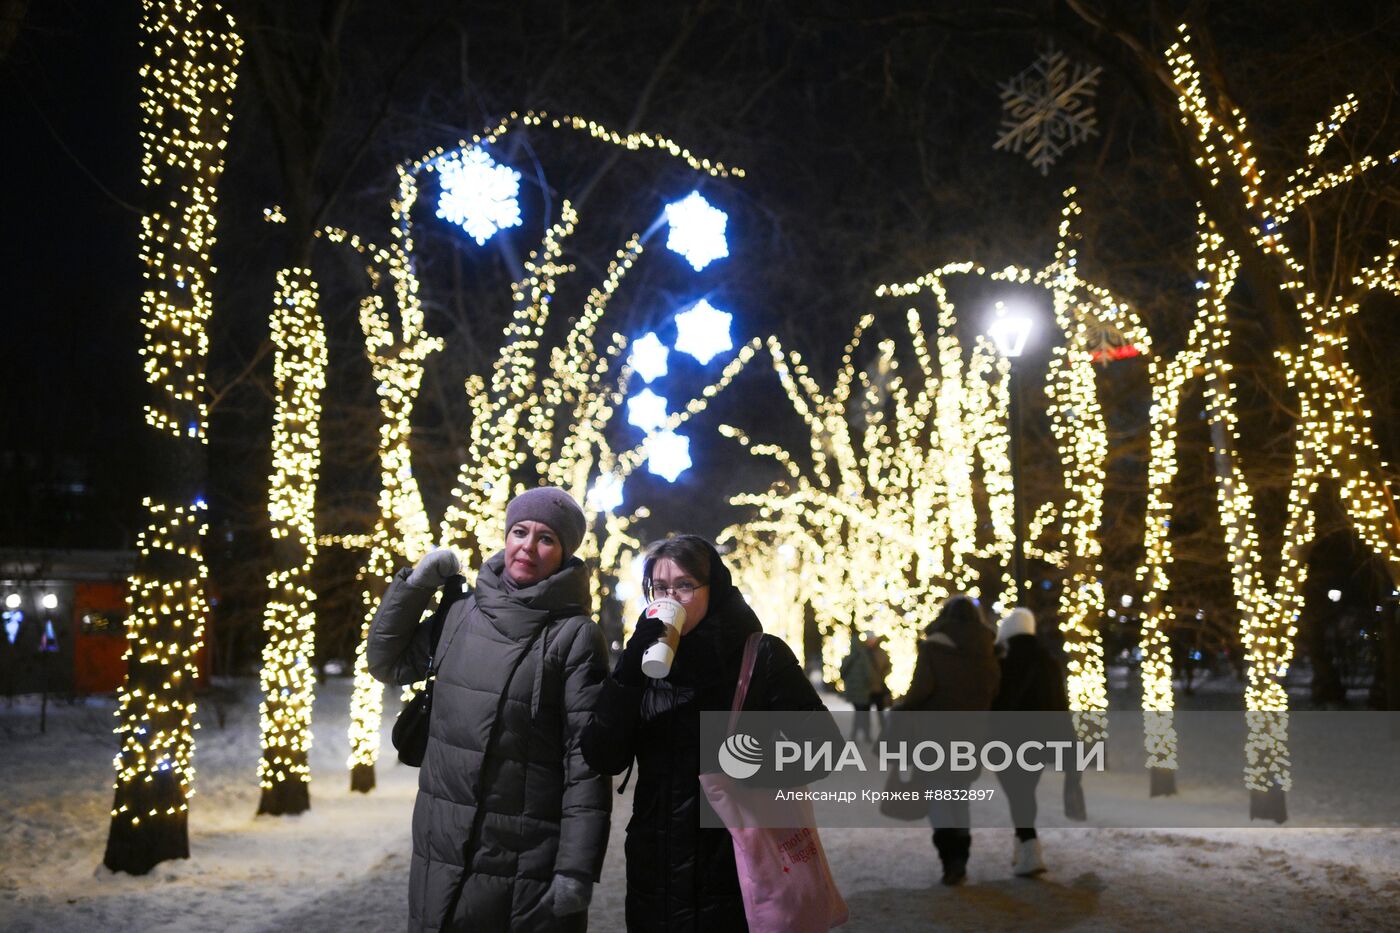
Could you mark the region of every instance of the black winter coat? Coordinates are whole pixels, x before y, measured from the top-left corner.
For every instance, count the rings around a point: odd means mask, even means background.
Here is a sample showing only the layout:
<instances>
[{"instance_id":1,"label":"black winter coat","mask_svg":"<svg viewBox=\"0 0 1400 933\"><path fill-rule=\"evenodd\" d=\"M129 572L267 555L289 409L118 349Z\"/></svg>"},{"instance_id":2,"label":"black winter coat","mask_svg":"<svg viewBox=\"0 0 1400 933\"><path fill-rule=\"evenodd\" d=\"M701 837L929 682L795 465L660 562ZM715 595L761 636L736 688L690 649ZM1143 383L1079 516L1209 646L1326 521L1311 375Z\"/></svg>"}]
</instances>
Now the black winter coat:
<instances>
[{"instance_id":1,"label":"black winter coat","mask_svg":"<svg viewBox=\"0 0 1400 933\"><path fill-rule=\"evenodd\" d=\"M668 678L627 687L613 675L605 681L592 724L583 732L582 749L585 760L598 771L616 775L637 764L637 781L625 847L627 884L626 917L628 931L665 931L669 933L727 933L747 930L731 838L726 829L700 827L702 808L709 806L699 782L701 711L728 711L732 702L747 636L762 629L758 620L733 584L717 553L712 553L710 612L683 639ZM760 641L745 710L826 710L790 648L780 639L766 634Z\"/></svg>"},{"instance_id":2,"label":"black winter coat","mask_svg":"<svg viewBox=\"0 0 1400 933\"><path fill-rule=\"evenodd\" d=\"M1054 655L1032 634L1014 635L1005 641L1005 653L1000 659L1001 680L999 689L990 708L999 711L1068 711L1069 707L1065 682L1061 667Z\"/></svg>"},{"instance_id":3,"label":"black winter coat","mask_svg":"<svg viewBox=\"0 0 1400 933\"><path fill-rule=\"evenodd\" d=\"M1001 679L998 691L992 702L992 710L999 712L1038 713L1034 716L993 717L995 737L1014 748L1027 741L1047 742L1073 740L1075 736L1064 677L1058 659L1032 634L1019 634L1005 640L1000 660ZM1048 768L1055 758L1047 752L1038 760ZM1026 761L1037 760L1033 753Z\"/></svg>"}]
</instances>

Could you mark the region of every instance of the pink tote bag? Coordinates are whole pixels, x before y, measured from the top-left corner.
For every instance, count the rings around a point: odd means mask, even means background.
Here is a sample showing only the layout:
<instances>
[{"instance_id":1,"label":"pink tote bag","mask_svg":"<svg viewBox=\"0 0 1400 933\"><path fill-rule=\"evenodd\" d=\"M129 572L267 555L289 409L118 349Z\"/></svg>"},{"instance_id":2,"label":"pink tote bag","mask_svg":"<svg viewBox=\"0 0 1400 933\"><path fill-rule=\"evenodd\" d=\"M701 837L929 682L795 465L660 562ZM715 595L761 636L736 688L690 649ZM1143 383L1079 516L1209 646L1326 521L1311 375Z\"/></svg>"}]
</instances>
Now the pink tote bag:
<instances>
[{"instance_id":1,"label":"pink tote bag","mask_svg":"<svg viewBox=\"0 0 1400 933\"><path fill-rule=\"evenodd\" d=\"M731 833L748 926L752 933L820 933L845 922L850 912L835 883L817 829L811 801L773 801L774 789L746 789L723 773L700 774L700 782L712 807ZM732 734L748 690L761 633L754 633L747 641L741 670L731 709L728 732ZM760 804L770 823L776 807L787 807L786 829L760 826L756 814Z\"/></svg>"}]
</instances>

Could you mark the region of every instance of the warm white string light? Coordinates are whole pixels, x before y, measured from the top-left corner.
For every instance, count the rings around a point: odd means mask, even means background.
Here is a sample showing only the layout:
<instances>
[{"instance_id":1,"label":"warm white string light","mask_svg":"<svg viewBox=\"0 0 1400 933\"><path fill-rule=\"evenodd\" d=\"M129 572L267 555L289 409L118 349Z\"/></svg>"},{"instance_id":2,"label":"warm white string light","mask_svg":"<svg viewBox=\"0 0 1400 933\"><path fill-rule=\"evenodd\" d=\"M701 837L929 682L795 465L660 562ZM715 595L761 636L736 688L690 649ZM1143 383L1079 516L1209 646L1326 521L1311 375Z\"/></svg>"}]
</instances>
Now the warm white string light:
<instances>
[{"instance_id":1,"label":"warm white string light","mask_svg":"<svg viewBox=\"0 0 1400 933\"><path fill-rule=\"evenodd\" d=\"M401 563L415 561L433 547L429 521L412 467L410 445L411 419L423 378L426 358L442 349L443 341L426 333L418 280L410 264L411 242L407 238L383 250L348 237L345 231L326 229L328 239L346 242L374 260L374 267L382 271L373 280L381 282L386 271L394 293L396 314L389 314L379 293L367 296L360 302L360 324L380 406L379 456L380 468L379 513L364 564L357 575L365 615L354 665L349 760L352 790L367 791L374 786L384 688L369 673L365 646L370 622L388 578ZM405 211L411 207L412 198L402 189L400 203Z\"/></svg>"},{"instance_id":2,"label":"warm white string light","mask_svg":"<svg viewBox=\"0 0 1400 933\"><path fill-rule=\"evenodd\" d=\"M259 813L300 813L309 807L311 716L315 681L313 592L309 578L318 550L315 528L315 498L320 466L320 397L325 386L327 351L322 319L317 309L317 287L308 269L296 268L279 271L271 318L271 337L276 350L274 368L277 405L273 429L273 471L270 479L269 514L275 569L267 576L270 592L264 615L265 644L262 651L260 723L262 754L258 765L262 792Z\"/></svg>"},{"instance_id":3,"label":"warm white string light","mask_svg":"<svg viewBox=\"0 0 1400 933\"><path fill-rule=\"evenodd\" d=\"M949 264L908 283L885 286L877 293L900 297L931 290L943 308L948 302L944 278L967 274L1048 291L1064 343L1053 347L1047 385L1052 433L1060 455L1063 476L1059 500L1038 509L1027 536L1027 556L1039 556L1067 573L1060 595L1059 618L1065 641L1069 693L1078 728L1084 737L1101 737L1106 728L1107 690L1098 621L1103 611L1099 536L1107 439L1094 380L1094 338L1108 328L1139 353L1150 353L1152 340L1131 306L1080 275L1071 222L1081 211L1072 188L1067 191L1054 260L1040 271L1012 265L994 272L967 262ZM1003 567L1010 563L1010 477L991 470L984 478L993 506L990 510ZM983 410L1002 426L1009 415L1002 386L994 407L987 406L986 381L969 381L969 418ZM973 426L963 432L986 450L983 463L1003 463L1005 431ZM1053 551L1035 547L1034 543L1057 523L1059 527ZM969 506L947 503L951 525ZM939 441L956 452L957 440L949 444L940 433ZM946 355L956 354L956 340L949 344ZM949 317L942 330L951 330L951 311ZM957 424L949 417L949 432Z\"/></svg>"},{"instance_id":4,"label":"warm white string light","mask_svg":"<svg viewBox=\"0 0 1400 933\"><path fill-rule=\"evenodd\" d=\"M141 218L140 249L146 284L142 295L143 365L152 398L145 408L145 423L174 443L167 456L192 472L178 481L201 483L207 456L207 392L205 384L217 202L231 117L231 101L242 44L232 19L215 2L143 0L141 24L146 61L141 68L141 180L157 205ZM201 551L207 525L203 495L193 490L181 502L149 497L142 500L149 519L138 539L139 562L130 580L125 682L118 698L120 750L115 759L114 803L105 864L115 869L143 872L162 859L188 856L187 825L188 798L194 793L193 687L207 610L204 589L208 571Z\"/></svg>"},{"instance_id":5,"label":"warm white string light","mask_svg":"<svg viewBox=\"0 0 1400 933\"><path fill-rule=\"evenodd\" d=\"M1345 321L1371 290L1395 290L1396 245L1361 268L1346 292L1336 295L1309 284L1322 276L1289 249L1283 233L1295 210L1312 198L1400 156L1399 151L1382 160L1367 156L1328 173L1319 173L1318 162L1359 106L1351 95L1318 125L1308 145L1304 165L1288 175L1277 194L1264 191L1265 170L1258 166L1241 112L1215 113L1206 98L1201 72L1191 52L1189 30L1183 24L1178 39L1166 52L1183 124L1196 134L1197 160L1212 186L1238 183L1240 206L1249 218L1256 247L1282 264L1280 289L1300 312L1301 345L1276 352L1299 404L1286 524L1274 584L1267 583L1251 494L1240 463L1235 394L1226 355L1229 338L1223 308L1238 260L1203 214L1201 248L1215 331L1205 352L1206 398L1211 419L1218 496L1248 669L1245 781L1252 792L1285 792L1291 783L1287 746L1287 695L1282 683L1292 659L1306 571L1305 557L1315 530L1310 501L1323 477L1336 480L1352 527L1369 547L1389 562L1393 575L1400 571L1396 513L1392 494L1383 478L1386 469L1370 430L1371 414L1361 385L1346 359ZM1282 819L1281 807L1262 814Z\"/></svg>"},{"instance_id":6,"label":"warm white string light","mask_svg":"<svg viewBox=\"0 0 1400 933\"><path fill-rule=\"evenodd\" d=\"M869 369L858 368L854 360L874 316L863 316L845 350L835 384L828 393L813 380L799 354L785 350L775 338L767 341L771 361L794 410L810 429L809 464L805 467L783 446L756 443L734 426L720 429L755 455L775 459L788 477L765 493L739 495L731 503L756 510L753 518L726 530L720 540L735 543L733 562L739 587L763 610L765 621L801 653L808 604L822 634L824 674L834 682L852 630L870 629L889 637L892 689L902 692L912 674L915 643L939 602L957 587L976 591L972 561L990 554L1010 553L1010 517L995 519L996 539L978 547L971 478L976 450L983 456L1005 451L1006 365L980 340L967 361L953 331L955 316L951 302L940 292L938 359L934 360L917 310L905 315L915 374L908 380L901 374L901 357L895 340L880 341ZM1005 462L983 465L994 509L1010 509ZM950 482L954 464L969 475ZM1001 400L1000 421L990 400Z\"/></svg>"}]
</instances>

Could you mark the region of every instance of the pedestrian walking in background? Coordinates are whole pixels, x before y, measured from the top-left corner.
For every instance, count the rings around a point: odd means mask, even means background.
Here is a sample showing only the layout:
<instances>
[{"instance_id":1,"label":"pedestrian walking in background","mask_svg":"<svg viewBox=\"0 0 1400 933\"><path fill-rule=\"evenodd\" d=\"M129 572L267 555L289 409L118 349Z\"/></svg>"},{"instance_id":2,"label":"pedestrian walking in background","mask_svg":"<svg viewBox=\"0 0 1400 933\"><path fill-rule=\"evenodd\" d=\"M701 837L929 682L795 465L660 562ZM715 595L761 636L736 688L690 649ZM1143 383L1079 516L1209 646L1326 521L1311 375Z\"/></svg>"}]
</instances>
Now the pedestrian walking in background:
<instances>
[{"instance_id":1,"label":"pedestrian walking in background","mask_svg":"<svg viewBox=\"0 0 1400 933\"><path fill-rule=\"evenodd\" d=\"M992 702L993 711L1056 713L1064 715L1053 724L1054 735L1047 735L1044 728L1010 729L998 730L998 736L1015 748L1024 740L1072 739L1073 730L1064 675L1058 660L1036 637L1035 615L1026 608L1014 608L999 624L996 643L1001 674L999 688ZM1014 761L1011 767L996 773L1007 799L1015 832L1012 863L1014 875L1029 876L1046 871L1041 844L1034 826L1037 814L1036 791L1043 770L1020 769ZM1079 772L1071 770L1065 772L1066 783L1079 782Z\"/></svg>"},{"instance_id":2,"label":"pedestrian walking in background","mask_svg":"<svg viewBox=\"0 0 1400 933\"><path fill-rule=\"evenodd\" d=\"M598 771L617 775L637 764L638 776L626 842L626 929L675 933L731 933L748 929L732 838L728 829L701 827L702 806L708 806L701 784L701 711L728 712L735 693L747 641L762 627L713 546L702 538L683 534L652 547L644 563L644 588L649 601L665 595L681 603L686 614L680 641L667 676L654 679L642 673L642 657L664 632L662 621L643 615L602 691L595 718L583 735L584 758ZM761 636L744 710L817 710L830 717L791 649L780 637Z\"/></svg>"},{"instance_id":3,"label":"pedestrian walking in background","mask_svg":"<svg viewBox=\"0 0 1400 933\"><path fill-rule=\"evenodd\" d=\"M946 600L917 649L917 658L909 690L895 707L894 711L987 711L997 691L1000 672L994 650L995 634L975 600L960 593ZM942 884L953 885L964 881L971 843L969 802L965 799L934 799L927 814L933 829L933 843L942 864ZM938 776L937 789L955 791L964 790L980 775L980 766L972 771Z\"/></svg>"},{"instance_id":4,"label":"pedestrian walking in background","mask_svg":"<svg viewBox=\"0 0 1400 933\"><path fill-rule=\"evenodd\" d=\"M880 644L884 637L867 630L858 641L853 635L849 653L842 662L840 670L843 687L843 694L852 705L855 711L850 739L855 742L863 735L867 740L874 741L870 724L870 711L872 707L876 710L877 722L876 734L884 728L884 711L889 704L890 695L886 682L892 666L888 653Z\"/></svg>"},{"instance_id":5,"label":"pedestrian walking in background","mask_svg":"<svg viewBox=\"0 0 1400 933\"><path fill-rule=\"evenodd\" d=\"M872 703L872 694L876 686L876 667L874 655L869 646L868 636L857 639L853 631L849 653L842 661L840 669L844 696L853 705L854 713L850 741L856 741L863 735L868 740L873 740L869 713Z\"/></svg>"},{"instance_id":6,"label":"pedestrian walking in background","mask_svg":"<svg viewBox=\"0 0 1400 933\"><path fill-rule=\"evenodd\" d=\"M409 931L584 932L592 888L601 871L610 828L611 795L608 779L588 767L578 745L606 674L606 651L600 627L591 618L589 571L575 554L586 532L584 513L564 491L543 486L518 495L506 508L506 548L485 561L470 593L448 607L439 640L428 739L412 821L413 848L409 882ZM421 622L434 592L459 571L456 555L440 548L396 575L373 618L367 646L369 669L382 682L409 685L427 676L432 652L430 626Z\"/></svg>"},{"instance_id":7,"label":"pedestrian walking in background","mask_svg":"<svg viewBox=\"0 0 1400 933\"><path fill-rule=\"evenodd\" d=\"M874 681L869 693L869 703L875 709L879 730L883 731L885 724L884 711L891 705L892 699L891 693L886 683L892 670L892 663L888 653L881 643L885 640L885 636L867 632L863 637L870 654L874 671Z\"/></svg>"}]
</instances>

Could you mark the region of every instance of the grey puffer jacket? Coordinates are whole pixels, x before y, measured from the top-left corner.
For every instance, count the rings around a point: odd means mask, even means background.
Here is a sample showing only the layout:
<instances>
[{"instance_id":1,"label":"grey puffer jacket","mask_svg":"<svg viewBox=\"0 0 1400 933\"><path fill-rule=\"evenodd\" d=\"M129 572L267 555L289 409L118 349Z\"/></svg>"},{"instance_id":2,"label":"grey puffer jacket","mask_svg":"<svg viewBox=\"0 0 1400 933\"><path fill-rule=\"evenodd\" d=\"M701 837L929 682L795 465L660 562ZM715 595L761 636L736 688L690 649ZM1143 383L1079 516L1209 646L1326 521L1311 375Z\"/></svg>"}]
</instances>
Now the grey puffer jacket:
<instances>
[{"instance_id":1,"label":"grey puffer jacket","mask_svg":"<svg viewBox=\"0 0 1400 933\"><path fill-rule=\"evenodd\" d=\"M604 635L588 615L588 569L574 557L550 578L520 589L503 582L504 557L499 552L481 567L475 589L448 609L439 642L440 653L427 746L412 823L413 849L409 883L410 933L445 930L504 931L570 931L586 929L586 913L556 918L545 895L556 872L596 883L608 840L611 803L610 780L592 771L583 760L578 740L594 710L600 686L607 674ZM406 568L390 583L373 620L367 646L370 673L383 682L406 685L422 679L428 671L431 632L423 620L434 590L410 584Z\"/></svg>"}]
</instances>

